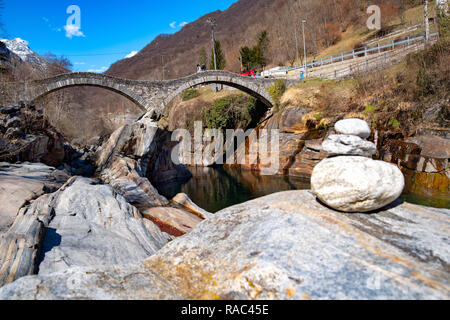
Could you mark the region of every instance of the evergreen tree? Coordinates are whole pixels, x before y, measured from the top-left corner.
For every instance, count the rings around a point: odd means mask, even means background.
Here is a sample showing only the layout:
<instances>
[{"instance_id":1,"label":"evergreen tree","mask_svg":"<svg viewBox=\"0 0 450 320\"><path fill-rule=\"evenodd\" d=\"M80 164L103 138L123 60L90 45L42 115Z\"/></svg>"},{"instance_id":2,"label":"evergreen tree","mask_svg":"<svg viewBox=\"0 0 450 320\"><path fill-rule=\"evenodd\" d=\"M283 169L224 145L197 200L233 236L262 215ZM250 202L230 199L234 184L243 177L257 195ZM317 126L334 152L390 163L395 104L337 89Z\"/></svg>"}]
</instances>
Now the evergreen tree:
<instances>
[{"instance_id":1,"label":"evergreen tree","mask_svg":"<svg viewBox=\"0 0 450 320\"><path fill-rule=\"evenodd\" d=\"M218 42L216 39L215 44L216 62L217 66L217 70L222 70L224 69L226 65L226 61L223 53L221 48L221 44L219 40ZM210 69L213 70L214 70L214 52L212 52L211 58Z\"/></svg>"},{"instance_id":2,"label":"evergreen tree","mask_svg":"<svg viewBox=\"0 0 450 320\"><path fill-rule=\"evenodd\" d=\"M267 65L267 61L266 54L268 46L269 41L268 39L268 35L267 31L263 31L259 36L258 38L258 42L255 48L255 63L259 66L264 67Z\"/></svg>"},{"instance_id":3,"label":"evergreen tree","mask_svg":"<svg viewBox=\"0 0 450 320\"><path fill-rule=\"evenodd\" d=\"M208 59L205 47L202 47L200 51L199 58L199 62L198 62L200 65L201 66L205 65L206 67Z\"/></svg>"},{"instance_id":4,"label":"evergreen tree","mask_svg":"<svg viewBox=\"0 0 450 320\"><path fill-rule=\"evenodd\" d=\"M254 55L254 50L246 46L240 49L240 54L242 61L242 66L245 68L249 67L253 67L255 58Z\"/></svg>"},{"instance_id":5,"label":"evergreen tree","mask_svg":"<svg viewBox=\"0 0 450 320\"><path fill-rule=\"evenodd\" d=\"M258 42L254 47L250 48L246 46L245 47L241 47L240 51L240 55L242 60L242 64L244 68L250 67L248 68L260 67L262 68L267 65L267 61L266 54L268 46L268 35L267 31L263 31L258 37Z\"/></svg>"}]
</instances>

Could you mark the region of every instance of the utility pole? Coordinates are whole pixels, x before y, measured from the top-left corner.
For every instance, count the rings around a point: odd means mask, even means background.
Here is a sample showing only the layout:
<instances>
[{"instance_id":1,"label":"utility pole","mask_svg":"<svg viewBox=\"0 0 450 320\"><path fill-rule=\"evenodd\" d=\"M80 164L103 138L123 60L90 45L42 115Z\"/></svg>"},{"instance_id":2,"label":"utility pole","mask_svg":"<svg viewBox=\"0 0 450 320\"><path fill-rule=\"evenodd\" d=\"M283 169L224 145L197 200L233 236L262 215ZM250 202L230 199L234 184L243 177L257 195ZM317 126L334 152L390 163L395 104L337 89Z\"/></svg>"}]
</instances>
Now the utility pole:
<instances>
[{"instance_id":1,"label":"utility pole","mask_svg":"<svg viewBox=\"0 0 450 320\"><path fill-rule=\"evenodd\" d=\"M302 20L302 27L303 37L304 55L304 62L305 72L305 76L308 77L307 65L306 48L305 31L305 26L306 20Z\"/></svg>"},{"instance_id":2,"label":"utility pole","mask_svg":"<svg viewBox=\"0 0 450 320\"><path fill-rule=\"evenodd\" d=\"M428 46L429 42L430 33L429 16L428 4L428 0L425 0L424 9L424 15L426 31L426 37L425 35L426 41L426 46Z\"/></svg>"},{"instance_id":3,"label":"utility pole","mask_svg":"<svg viewBox=\"0 0 450 320\"><path fill-rule=\"evenodd\" d=\"M165 78L165 72L164 57L166 55L161 55L162 72L162 79L164 82Z\"/></svg>"},{"instance_id":4,"label":"utility pole","mask_svg":"<svg viewBox=\"0 0 450 320\"><path fill-rule=\"evenodd\" d=\"M298 39L297 32L297 26L295 26L295 33L296 49L296 59L298 63L298 67L299 66L301 65L299 55Z\"/></svg>"},{"instance_id":5,"label":"utility pole","mask_svg":"<svg viewBox=\"0 0 450 320\"><path fill-rule=\"evenodd\" d=\"M209 23L211 27L212 40L212 43L214 59L214 70L217 70L217 64L215 46L215 30L216 22L214 18L209 18L207 21L208 25Z\"/></svg>"},{"instance_id":6,"label":"utility pole","mask_svg":"<svg viewBox=\"0 0 450 320\"><path fill-rule=\"evenodd\" d=\"M211 27L212 41L213 52L214 60L214 70L217 70L217 62L215 45L216 41L215 40L215 32L216 22L214 18L209 18L207 21L208 25L209 23ZM216 85L216 92L220 91L219 90L217 84Z\"/></svg>"}]
</instances>

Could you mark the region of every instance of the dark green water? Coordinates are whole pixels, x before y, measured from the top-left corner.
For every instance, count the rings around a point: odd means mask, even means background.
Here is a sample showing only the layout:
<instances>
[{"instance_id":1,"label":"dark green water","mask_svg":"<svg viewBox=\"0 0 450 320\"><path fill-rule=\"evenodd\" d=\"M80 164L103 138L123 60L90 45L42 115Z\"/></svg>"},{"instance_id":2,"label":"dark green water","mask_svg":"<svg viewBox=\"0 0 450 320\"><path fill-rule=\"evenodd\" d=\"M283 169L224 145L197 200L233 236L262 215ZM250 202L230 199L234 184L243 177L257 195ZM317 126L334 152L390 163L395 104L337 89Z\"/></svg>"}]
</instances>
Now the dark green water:
<instances>
[{"instance_id":1,"label":"dark green water","mask_svg":"<svg viewBox=\"0 0 450 320\"><path fill-rule=\"evenodd\" d=\"M177 194L182 192L187 194L197 205L206 210L214 213L228 207L277 192L293 190L303 190L310 189L310 180L285 176L263 176L255 172L244 170L237 168L202 168L188 167L193 176L189 181L183 182L178 182L156 186L159 192L167 198L171 199ZM437 199L429 197L425 197L408 194L404 194L401 199L406 202L435 207L444 208L450 208L450 199Z\"/></svg>"},{"instance_id":2,"label":"dark green water","mask_svg":"<svg viewBox=\"0 0 450 320\"><path fill-rule=\"evenodd\" d=\"M310 181L303 179L284 176L263 176L254 172L237 168L202 168L188 167L193 176L189 181L182 183L179 182L175 183L155 186L159 192L167 198L170 199L180 192L186 193L197 205L206 210L214 213L228 207L267 195L282 191L310 189Z\"/></svg>"}]
</instances>

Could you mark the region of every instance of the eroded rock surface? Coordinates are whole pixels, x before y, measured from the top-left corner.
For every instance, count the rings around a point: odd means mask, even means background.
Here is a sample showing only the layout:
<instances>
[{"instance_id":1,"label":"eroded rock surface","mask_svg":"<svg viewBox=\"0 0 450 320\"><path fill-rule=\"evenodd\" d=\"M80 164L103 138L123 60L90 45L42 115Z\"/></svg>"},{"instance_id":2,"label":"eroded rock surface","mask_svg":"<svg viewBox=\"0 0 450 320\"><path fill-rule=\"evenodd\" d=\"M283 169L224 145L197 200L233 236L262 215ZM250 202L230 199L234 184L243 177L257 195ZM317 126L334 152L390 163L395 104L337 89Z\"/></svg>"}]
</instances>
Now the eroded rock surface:
<instances>
[{"instance_id":1,"label":"eroded rock surface","mask_svg":"<svg viewBox=\"0 0 450 320\"><path fill-rule=\"evenodd\" d=\"M137 209L129 204L109 186L96 184L95 180L76 178L73 183L58 194L56 202L53 206L54 215L48 225L43 245L43 259L39 266L39 274L47 274L74 266L96 266L135 263L144 259L153 254L168 242L168 238L151 222L143 218Z\"/></svg>"},{"instance_id":2,"label":"eroded rock surface","mask_svg":"<svg viewBox=\"0 0 450 320\"><path fill-rule=\"evenodd\" d=\"M116 193L112 187L98 184L97 180L76 177L71 179L60 189L55 193L45 195L35 201L29 206L22 209L10 230L3 236L0 247L0 284L10 282L25 275L35 273L38 269L40 274L48 274L53 272L65 270L71 267L86 266L105 266L119 264L136 263L152 255L170 240L169 236L161 232L159 228L149 220L144 219L137 209L126 202L122 196Z\"/></svg>"},{"instance_id":3,"label":"eroded rock surface","mask_svg":"<svg viewBox=\"0 0 450 320\"><path fill-rule=\"evenodd\" d=\"M142 211L143 216L148 219L155 223L161 230L173 236L178 237L190 232L200 223L203 219L193 213L180 209L168 207L158 207L156 208L152 208Z\"/></svg>"},{"instance_id":4,"label":"eroded rock surface","mask_svg":"<svg viewBox=\"0 0 450 320\"><path fill-rule=\"evenodd\" d=\"M35 163L24 163L18 164L0 163L0 235L8 230L14 221L19 211L26 203L39 197L49 190L54 191L67 181L69 177L66 173L47 166L43 164Z\"/></svg>"},{"instance_id":5,"label":"eroded rock surface","mask_svg":"<svg viewBox=\"0 0 450 320\"><path fill-rule=\"evenodd\" d=\"M189 234L173 241L155 255L140 264L95 268L74 268L54 274L25 277L0 289L0 299L445 299L450 299L448 266L450 258L448 210L432 209L399 202L376 214L345 214L328 209L316 201L315 196L309 191L292 191L275 194L226 209L200 224Z\"/></svg>"},{"instance_id":6,"label":"eroded rock surface","mask_svg":"<svg viewBox=\"0 0 450 320\"><path fill-rule=\"evenodd\" d=\"M152 118L151 113L144 116L132 125L125 125L114 132L108 141L104 143L98 152L96 164L98 168L98 172L102 180L114 186L127 200L140 208L160 207L168 205L169 201L159 194L150 181L172 181L191 173L183 166L177 166L171 162L170 149L165 144L167 133L160 129L157 124Z\"/></svg>"}]
</instances>

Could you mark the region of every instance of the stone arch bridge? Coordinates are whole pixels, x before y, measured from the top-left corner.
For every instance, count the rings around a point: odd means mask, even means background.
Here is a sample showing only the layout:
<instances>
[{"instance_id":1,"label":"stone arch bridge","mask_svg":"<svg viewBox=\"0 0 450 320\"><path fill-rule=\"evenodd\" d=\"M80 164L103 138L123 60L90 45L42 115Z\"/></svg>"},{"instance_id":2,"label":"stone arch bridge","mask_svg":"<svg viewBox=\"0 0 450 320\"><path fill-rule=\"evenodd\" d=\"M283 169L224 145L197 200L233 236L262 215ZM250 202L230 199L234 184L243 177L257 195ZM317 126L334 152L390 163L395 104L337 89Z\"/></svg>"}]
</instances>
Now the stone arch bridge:
<instances>
[{"instance_id":1,"label":"stone arch bridge","mask_svg":"<svg viewBox=\"0 0 450 320\"><path fill-rule=\"evenodd\" d=\"M91 86L100 87L118 93L132 101L145 112L153 110L161 114L170 102L183 91L194 86L204 84L221 84L233 87L247 93L260 100L271 109L274 104L268 89L275 83L275 79L254 78L246 77L227 71L206 71L183 78L173 80L161 81L128 80L109 76L104 74L90 73L69 73L46 79L27 82L13 85L16 92L16 102L23 101L29 102L55 91L65 88L79 86ZM295 81L290 81L286 84L289 87L296 83Z\"/></svg>"}]
</instances>

